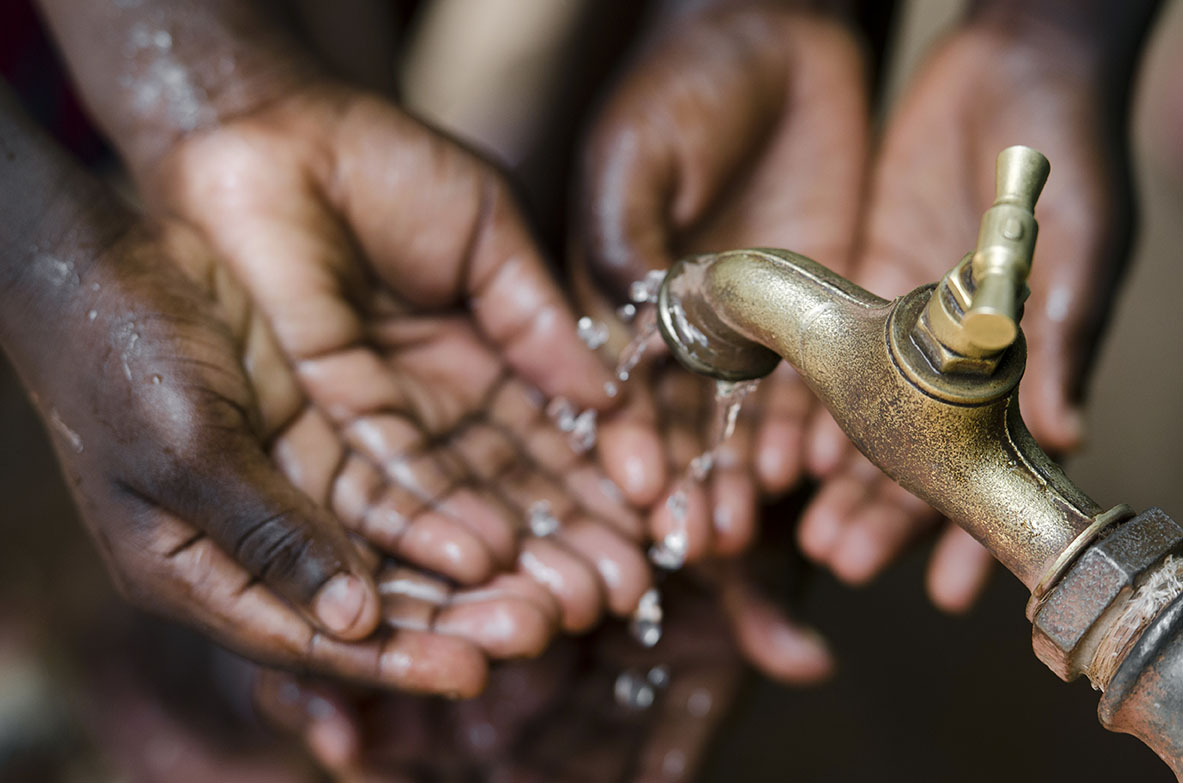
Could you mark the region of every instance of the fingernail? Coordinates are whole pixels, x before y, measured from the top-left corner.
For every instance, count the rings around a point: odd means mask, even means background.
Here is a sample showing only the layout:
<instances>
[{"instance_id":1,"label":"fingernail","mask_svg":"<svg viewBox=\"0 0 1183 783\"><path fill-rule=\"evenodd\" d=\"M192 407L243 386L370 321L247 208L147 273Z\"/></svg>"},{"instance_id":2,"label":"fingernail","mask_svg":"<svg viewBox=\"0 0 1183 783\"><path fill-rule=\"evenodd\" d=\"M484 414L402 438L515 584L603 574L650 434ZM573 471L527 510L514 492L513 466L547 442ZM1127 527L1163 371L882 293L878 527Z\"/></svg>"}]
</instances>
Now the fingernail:
<instances>
[{"instance_id":1,"label":"fingernail","mask_svg":"<svg viewBox=\"0 0 1183 783\"><path fill-rule=\"evenodd\" d=\"M352 574L340 574L332 579L320 591L315 599L314 610L317 617L329 631L340 634L348 631L354 626L364 607L367 598L364 583Z\"/></svg>"}]
</instances>

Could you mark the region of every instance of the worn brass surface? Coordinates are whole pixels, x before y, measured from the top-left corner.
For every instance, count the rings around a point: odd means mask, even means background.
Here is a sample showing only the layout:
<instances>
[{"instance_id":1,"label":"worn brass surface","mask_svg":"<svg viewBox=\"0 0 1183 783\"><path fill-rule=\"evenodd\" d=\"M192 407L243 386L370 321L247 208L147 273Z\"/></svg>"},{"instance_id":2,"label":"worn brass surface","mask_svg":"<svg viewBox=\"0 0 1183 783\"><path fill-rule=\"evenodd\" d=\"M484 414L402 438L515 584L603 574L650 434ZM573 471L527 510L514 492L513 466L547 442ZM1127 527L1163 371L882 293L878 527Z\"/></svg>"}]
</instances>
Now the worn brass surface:
<instances>
[{"instance_id":1,"label":"worn brass surface","mask_svg":"<svg viewBox=\"0 0 1183 783\"><path fill-rule=\"evenodd\" d=\"M759 377L772 370L758 345L777 353L794 366L859 449L892 478L967 530L1031 589L1103 509L1072 484L1065 475L1035 444L1018 414L1017 387L1025 361L1025 345L1020 335L991 376L944 375L930 365L909 335L933 288L921 288L894 302L886 302L803 256L783 250L742 250L693 261L702 266L701 280L678 294L678 270L672 271L663 287L663 307L680 311L660 316L663 335L676 356L693 369L728 379ZM708 340L692 341L670 325L680 321L701 327L711 334ZM725 367L725 374L711 372L715 366Z\"/></svg>"},{"instance_id":2,"label":"worn brass surface","mask_svg":"<svg viewBox=\"0 0 1183 783\"><path fill-rule=\"evenodd\" d=\"M993 372L998 356L1018 338L1022 304L1029 293L1026 285L1038 229L1033 210L1050 170L1048 160L1040 153L1025 146L1013 146L1001 151L996 162L996 190L994 204L983 214L976 250L943 277L916 328L916 340L933 365L943 372L964 372L988 375Z\"/></svg>"},{"instance_id":3,"label":"worn brass surface","mask_svg":"<svg viewBox=\"0 0 1183 783\"><path fill-rule=\"evenodd\" d=\"M998 156L996 203L984 214L977 247L940 280L889 303L805 257L785 250L740 250L688 259L674 266L663 283L658 302L658 327L674 355L694 371L730 381L761 377L772 371L779 356L790 362L859 449L893 479L965 529L1033 591L1028 607L1037 655L1065 680L1085 672L1102 688L1116 670L1100 711L1106 727L1136 734L1167 759L1183 782L1183 597L1183 584L1168 567L1167 555L1183 551L1183 529L1157 508L1137 516L1125 505L1105 511L1076 487L1034 442L1021 419L1017 389L1025 367L1026 347L1019 325L1036 234L1033 206L1048 174L1047 160L1030 148L1011 147ZM1153 620L1141 597L1144 591L1156 607L1175 602Z\"/></svg>"}]
</instances>

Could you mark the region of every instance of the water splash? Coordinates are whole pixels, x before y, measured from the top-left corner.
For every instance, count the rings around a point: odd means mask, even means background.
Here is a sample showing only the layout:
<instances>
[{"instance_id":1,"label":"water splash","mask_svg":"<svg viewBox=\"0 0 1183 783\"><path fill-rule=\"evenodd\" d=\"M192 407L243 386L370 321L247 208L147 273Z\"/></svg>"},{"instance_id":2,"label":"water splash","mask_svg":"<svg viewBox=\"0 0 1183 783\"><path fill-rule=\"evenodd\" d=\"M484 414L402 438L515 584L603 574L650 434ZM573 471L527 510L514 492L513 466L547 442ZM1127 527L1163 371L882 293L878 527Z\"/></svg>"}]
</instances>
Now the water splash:
<instances>
[{"instance_id":1,"label":"water splash","mask_svg":"<svg viewBox=\"0 0 1183 783\"><path fill-rule=\"evenodd\" d=\"M604 322L594 320L587 316L580 318L577 324L577 332L579 337L590 350L596 350L605 344L609 338L609 328Z\"/></svg>"},{"instance_id":2,"label":"water splash","mask_svg":"<svg viewBox=\"0 0 1183 783\"><path fill-rule=\"evenodd\" d=\"M574 405L567 398L560 396L553 398L546 408L546 414L561 432L567 434L569 446L578 454L588 453L597 443L597 412L591 409L578 412Z\"/></svg>"},{"instance_id":3,"label":"water splash","mask_svg":"<svg viewBox=\"0 0 1183 783\"><path fill-rule=\"evenodd\" d=\"M635 711L643 711L652 706L656 697L656 690L645 678L634 670L627 670L618 675L613 690L615 699L618 705L627 709Z\"/></svg>"},{"instance_id":4,"label":"water splash","mask_svg":"<svg viewBox=\"0 0 1183 783\"><path fill-rule=\"evenodd\" d=\"M645 647L652 648L660 641L663 631L662 625L663 615L660 591L656 588L650 588L641 597L630 621L630 634Z\"/></svg>"},{"instance_id":5,"label":"water splash","mask_svg":"<svg viewBox=\"0 0 1183 783\"><path fill-rule=\"evenodd\" d=\"M657 340L658 325L655 313L650 309L641 315L637 320L637 333L621 353L615 373L617 379L622 383L627 382L630 378L632 372L640 363L650 348Z\"/></svg>"},{"instance_id":6,"label":"water splash","mask_svg":"<svg viewBox=\"0 0 1183 783\"><path fill-rule=\"evenodd\" d=\"M688 491L684 483L667 498L666 507L670 514L674 527L661 541L650 548L649 555L650 561L660 568L671 571L680 569L685 563L688 550L688 535L686 521L688 506Z\"/></svg>"},{"instance_id":7,"label":"water splash","mask_svg":"<svg viewBox=\"0 0 1183 783\"><path fill-rule=\"evenodd\" d=\"M559 530L560 522L553 513L550 502L546 500L540 500L533 503L527 511L527 524L530 531L535 537L544 538L555 534Z\"/></svg>"},{"instance_id":8,"label":"water splash","mask_svg":"<svg viewBox=\"0 0 1183 783\"><path fill-rule=\"evenodd\" d=\"M662 284L666 276L666 270L651 270L642 279L632 283L629 290L629 297L633 304L638 304L656 302Z\"/></svg>"}]
</instances>

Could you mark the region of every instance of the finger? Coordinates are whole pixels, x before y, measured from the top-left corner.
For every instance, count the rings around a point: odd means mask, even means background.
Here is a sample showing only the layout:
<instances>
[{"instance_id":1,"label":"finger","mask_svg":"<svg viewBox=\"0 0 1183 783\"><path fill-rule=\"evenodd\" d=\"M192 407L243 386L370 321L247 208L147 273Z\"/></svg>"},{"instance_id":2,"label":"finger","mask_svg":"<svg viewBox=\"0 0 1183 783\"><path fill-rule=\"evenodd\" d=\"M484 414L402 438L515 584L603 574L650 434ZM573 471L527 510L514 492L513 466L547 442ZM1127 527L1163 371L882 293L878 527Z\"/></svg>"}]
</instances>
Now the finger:
<instances>
[{"instance_id":1,"label":"finger","mask_svg":"<svg viewBox=\"0 0 1183 783\"><path fill-rule=\"evenodd\" d=\"M561 541L591 564L599 576L608 609L618 616L627 616L635 610L641 597L652 585L652 573L638 544L624 538L609 526L580 515L562 526L558 536Z\"/></svg>"},{"instance_id":2,"label":"finger","mask_svg":"<svg viewBox=\"0 0 1183 783\"><path fill-rule=\"evenodd\" d=\"M439 633L462 637L478 645L486 654L495 659L531 658L543 653L557 627L534 603L509 594L497 595L495 590L480 590L476 595L468 596L463 591L456 594L450 604L440 608L434 623L434 630Z\"/></svg>"},{"instance_id":3,"label":"finger","mask_svg":"<svg viewBox=\"0 0 1183 783\"><path fill-rule=\"evenodd\" d=\"M609 408L615 403L605 389L611 377L599 359L579 338L574 315L545 268L504 189L498 189L492 197L491 216L486 224L491 227L474 240L469 278L466 290L472 310L482 330L524 379L540 388L550 397L565 396L580 407Z\"/></svg>"},{"instance_id":4,"label":"finger","mask_svg":"<svg viewBox=\"0 0 1183 783\"><path fill-rule=\"evenodd\" d=\"M750 662L768 675L779 681L792 684L805 684L817 682L826 678L832 673L834 664L830 653L822 637L815 631L793 621L778 607L768 599L736 569L728 568L721 581L723 605L741 650Z\"/></svg>"},{"instance_id":5,"label":"finger","mask_svg":"<svg viewBox=\"0 0 1183 783\"><path fill-rule=\"evenodd\" d=\"M755 438L753 430L757 414L752 411L752 401L745 404L733 421L729 422L732 412L716 399L716 419L710 455L711 471L709 478L710 518L712 537L712 552L723 555L734 554L746 547L755 533L757 510L757 490L752 468ZM733 431L727 435L729 423Z\"/></svg>"},{"instance_id":6,"label":"finger","mask_svg":"<svg viewBox=\"0 0 1183 783\"><path fill-rule=\"evenodd\" d=\"M604 418L600 425L599 449L601 463L607 475L623 492L628 501L637 507L648 507L656 501L669 480L664 446L658 432L655 404L650 392L651 372L648 368L638 368L634 373L634 381L630 384L623 406Z\"/></svg>"},{"instance_id":7,"label":"finger","mask_svg":"<svg viewBox=\"0 0 1183 783\"><path fill-rule=\"evenodd\" d=\"M985 548L956 525L948 524L938 541L931 557L926 577L927 588L933 603L947 612L960 613L968 610L984 590L993 569L994 559Z\"/></svg>"},{"instance_id":8,"label":"finger","mask_svg":"<svg viewBox=\"0 0 1183 783\"><path fill-rule=\"evenodd\" d=\"M772 374L762 382L757 399L759 421L756 438L754 459L757 477L764 492L775 495L785 492L798 481L802 474L806 426L813 404L811 394L789 364L782 362Z\"/></svg>"},{"instance_id":9,"label":"finger","mask_svg":"<svg viewBox=\"0 0 1183 783\"><path fill-rule=\"evenodd\" d=\"M302 680L288 673L272 669L259 669L253 692L253 700L257 710L274 727L298 738L323 768L340 774L344 773L359 762L362 742L361 727L347 702L337 690L326 685Z\"/></svg>"},{"instance_id":10,"label":"finger","mask_svg":"<svg viewBox=\"0 0 1183 783\"><path fill-rule=\"evenodd\" d=\"M659 558L663 567L677 568L688 562L694 562L703 558L713 549L713 528L711 516L711 501L706 487L696 482L681 480L674 485L661 503L657 505L651 515L650 526L658 550L664 550L669 558Z\"/></svg>"},{"instance_id":11,"label":"finger","mask_svg":"<svg viewBox=\"0 0 1183 783\"><path fill-rule=\"evenodd\" d=\"M548 272L503 180L483 162L379 98L360 97L337 127L334 163L318 173L325 191L346 218L365 254L383 281L406 300L425 307L441 307L466 301L483 333L527 380L551 396L564 395L586 407L606 408L612 403L603 390L609 376L595 355L578 339L574 316ZM394 200L404 207L395 215L381 205ZM440 215L447 215L446 228L441 228Z\"/></svg>"},{"instance_id":12,"label":"finger","mask_svg":"<svg viewBox=\"0 0 1183 783\"><path fill-rule=\"evenodd\" d=\"M618 298L649 269L669 267L670 229L688 227L707 209L722 186L781 111L784 95L778 64L783 53L768 30L739 15L721 15L710 22L689 27L670 37L618 91L593 129L583 166L584 185L579 202L581 228L590 268Z\"/></svg>"},{"instance_id":13,"label":"finger","mask_svg":"<svg viewBox=\"0 0 1183 783\"><path fill-rule=\"evenodd\" d=\"M645 534L644 520L633 507L629 506L620 487L601 471L598 466L588 464L568 472L565 483L575 500L588 512L602 521L613 526L615 530L630 541L640 542Z\"/></svg>"},{"instance_id":14,"label":"finger","mask_svg":"<svg viewBox=\"0 0 1183 783\"><path fill-rule=\"evenodd\" d=\"M565 631L574 633L589 629L601 615L605 603L599 578L593 567L577 555L567 550L556 542L545 539L529 538L523 541L518 559L519 569L523 573L548 590L556 599L562 610L562 626Z\"/></svg>"},{"instance_id":15,"label":"finger","mask_svg":"<svg viewBox=\"0 0 1183 783\"><path fill-rule=\"evenodd\" d=\"M444 452L421 453L400 451L396 456L373 451L367 442L354 442L363 451L346 455L332 486L332 507L345 525L379 548L469 585L488 578L499 564L505 564L513 551L513 524L505 511L460 482L470 479ZM346 436L352 439L356 428L350 428ZM388 416L388 425L401 420ZM376 433L374 426L365 428Z\"/></svg>"},{"instance_id":16,"label":"finger","mask_svg":"<svg viewBox=\"0 0 1183 783\"><path fill-rule=\"evenodd\" d=\"M363 638L378 622L378 602L373 583L340 523L287 481L246 428L210 430L178 441L188 443L186 452L155 464L139 489L139 493L186 520L206 534L246 570L295 605L326 631L342 638ZM208 421L208 408L195 411L192 421Z\"/></svg>"},{"instance_id":17,"label":"finger","mask_svg":"<svg viewBox=\"0 0 1183 783\"><path fill-rule=\"evenodd\" d=\"M885 477L880 477L876 488L858 510L854 512L829 558L830 567L841 580L853 585L863 585L876 575L904 549L920 531L932 525L937 515L930 508L909 503L897 495L903 492Z\"/></svg>"},{"instance_id":18,"label":"finger","mask_svg":"<svg viewBox=\"0 0 1183 783\"><path fill-rule=\"evenodd\" d=\"M798 542L804 554L817 562L828 562L852 516L868 495L870 483L877 478L877 470L860 455L848 462L847 467L825 481L804 511L797 534Z\"/></svg>"},{"instance_id":19,"label":"finger","mask_svg":"<svg viewBox=\"0 0 1183 783\"><path fill-rule=\"evenodd\" d=\"M844 463L854 455L855 450L849 439L826 409L820 405L815 408L809 422L806 436L806 464L810 473L815 477L824 478L834 474Z\"/></svg>"},{"instance_id":20,"label":"finger","mask_svg":"<svg viewBox=\"0 0 1183 783\"><path fill-rule=\"evenodd\" d=\"M126 589L132 601L199 626L228 647L256 661L295 670L309 671L381 686L419 692L462 696L473 695L483 689L488 668L484 655L473 644L458 638L413 631L380 633L363 641L340 641L319 631L265 586L257 582L209 537L201 536L175 516L153 510L149 512L155 536L148 546L119 551L117 558L127 568L134 568L146 558L160 584L172 587L154 590L148 585L129 585Z\"/></svg>"},{"instance_id":21,"label":"finger","mask_svg":"<svg viewBox=\"0 0 1183 783\"><path fill-rule=\"evenodd\" d=\"M714 553L725 556L734 555L746 549L752 541L757 527L758 502L756 486L749 473L732 469L722 469L713 474L710 488L711 522Z\"/></svg>"}]
</instances>

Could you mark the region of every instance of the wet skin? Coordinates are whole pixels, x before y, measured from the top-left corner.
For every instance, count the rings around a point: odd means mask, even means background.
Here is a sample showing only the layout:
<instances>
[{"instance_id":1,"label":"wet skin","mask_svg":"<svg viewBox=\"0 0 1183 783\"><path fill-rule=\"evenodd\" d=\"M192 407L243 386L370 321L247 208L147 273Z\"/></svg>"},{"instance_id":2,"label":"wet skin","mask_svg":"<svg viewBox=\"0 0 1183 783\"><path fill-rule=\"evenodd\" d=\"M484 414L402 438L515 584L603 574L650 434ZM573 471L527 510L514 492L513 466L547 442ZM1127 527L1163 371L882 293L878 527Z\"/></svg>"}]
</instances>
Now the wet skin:
<instances>
[{"instance_id":1,"label":"wet skin","mask_svg":"<svg viewBox=\"0 0 1183 783\"><path fill-rule=\"evenodd\" d=\"M477 699L457 704L443 704L408 695L352 692L322 681L275 672L261 672L255 688L255 706L277 727L296 736L322 767L339 779L376 781L447 780L524 781L647 781L692 779L718 723L727 715L740 675L740 662L716 600L684 582L670 597L665 638L654 651L641 648L615 625L578 640L561 640L539 660L506 664L492 673L488 690ZM622 706L614 699L614 682L622 672L633 671L641 680L657 664L667 667L669 686L654 689L654 706L639 711Z\"/></svg>"},{"instance_id":2,"label":"wet skin","mask_svg":"<svg viewBox=\"0 0 1183 783\"><path fill-rule=\"evenodd\" d=\"M1041 227L1024 327L1032 350L1022 396L1025 418L1044 447L1063 454L1079 445L1078 399L1082 376L1126 249L1128 218L1123 200L1128 178L1123 151L1111 130L1114 116L1123 116L1122 81L1089 41L1051 35L1042 26L995 27L988 13L978 14L928 62L890 122L878 153L869 157L866 89L858 46L839 23L754 5L700 17L652 48L614 93L589 140L581 197L584 262L575 272L584 300L613 301L627 281L687 253L758 245L792 247L889 298L938 279L975 241L980 215L993 198L993 157L1008 144L1023 143L1043 150L1053 162L1053 173L1037 212ZM798 529L803 551L850 583L865 583L937 520L932 510L893 484L859 454L787 367L766 380L732 447L734 470L721 470L708 491L692 495L688 520L691 558L742 548L754 523L757 492L781 493L808 472L824 482ZM657 366L651 370L652 399L637 395L617 424L604 430L603 448L629 498L642 502L669 492L672 476L700 451L711 415L707 387ZM936 547L929 574L929 594L944 609L965 610L982 589L992 560L986 552L958 528L949 526ZM658 539L672 528L670 515L660 504L651 524ZM712 521L714 507L739 523L722 532Z\"/></svg>"},{"instance_id":3,"label":"wet skin","mask_svg":"<svg viewBox=\"0 0 1183 783\"><path fill-rule=\"evenodd\" d=\"M649 582L648 568L639 553L640 523L588 458L578 455L543 414L544 399L562 394L581 406L609 407L604 367L578 340L571 311L549 277L500 177L476 158L380 99L324 81L281 96L261 109L186 138L171 149L143 184L157 210L194 227L219 249L265 313L300 397L272 453L291 480L379 550L469 586L480 583L515 565L557 600L564 629L587 629L605 608L627 614ZM555 538L519 540L530 506L544 500L562 524Z\"/></svg>"},{"instance_id":4,"label":"wet skin","mask_svg":"<svg viewBox=\"0 0 1183 783\"><path fill-rule=\"evenodd\" d=\"M611 493L593 462L575 453L544 417L535 386L593 403L580 389L601 387L605 371L577 339L572 316L540 264L496 180L481 164L376 100L360 96L352 113L339 95L318 113L305 96L295 115L319 121L342 110L361 149L393 150L446 169L426 182L406 181L430 216L445 211L431 203L432 187L460 222L427 248L384 257L376 269L357 260L343 230L329 231L337 212L307 213L322 204L317 188L270 205L305 229L246 208L250 167L239 156L230 174L212 165L201 172L230 175L238 201L217 192L252 222L238 228L268 249L247 259L286 259L286 265L236 266L197 230L170 217L155 225L142 223L50 149L45 155L62 178L81 179L97 209L76 208L55 227L33 203L38 233L8 279L3 341L47 422L81 510L122 591L134 602L201 628L228 646L259 661L411 690L471 695L483 687L487 658L538 654L557 630L587 629L605 609L627 614L650 581L640 546L641 521ZM543 499L562 524L553 537L520 541L525 505ZM250 149L242 124L193 139L204 149ZM382 571L382 599L373 581L383 553L404 563L393 581ZM289 185L275 159L259 159L260 181ZM237 281L240 276L268 284L259 299ZM190 186L178 162L170 174ZM335 257L325 236L342 240ZM264 149L291 153L275 140ZM405 597L396 585L419 585ZM23 180L38 182L35 164ZM401 297L418 294L416 308Z\"/></svg>"},{"instance_id":5,"label":"wet skin","mask_svg":"<svg viewBox=\"0 0 1183 783\"><path fill-rule=\"evenodd\" d=\"M705 14L667 30L616 89L591 132L584 156L584 175L579 197L580 232L573 246L576 290L585 309L609 321L631 282L685 254L759 245L795 247L841 270L849 266L868 139L862 54L845 27L820 17L754 4L741 4L731 9ZM687 558L692 562L745 550L756 532L759 496L781 494L800 480L813 401L804 386L788 367L782 367L747 400L733 436L723 446L708 481L687 486L684 477L688 464L711 446L720 424L712 384L671 363L661 348L634 373L625 407L600 427L603 464L633 503L653 507L649 532L658 542L680 526L666 500L674 491L686 490ZM721 579L743 648L767 674L789 682L807 681L828 670L827 655L815 636L774 609L739 571L728 568ZM627 327L615 322L616 348L627 336ZM773 638L797 641L786 646L756 642Z\"/></svg>"}]
</instances>

